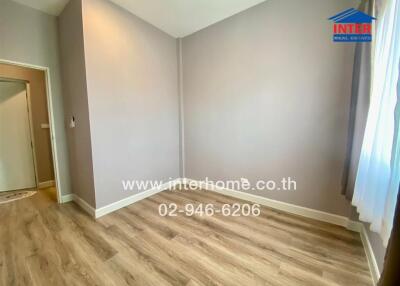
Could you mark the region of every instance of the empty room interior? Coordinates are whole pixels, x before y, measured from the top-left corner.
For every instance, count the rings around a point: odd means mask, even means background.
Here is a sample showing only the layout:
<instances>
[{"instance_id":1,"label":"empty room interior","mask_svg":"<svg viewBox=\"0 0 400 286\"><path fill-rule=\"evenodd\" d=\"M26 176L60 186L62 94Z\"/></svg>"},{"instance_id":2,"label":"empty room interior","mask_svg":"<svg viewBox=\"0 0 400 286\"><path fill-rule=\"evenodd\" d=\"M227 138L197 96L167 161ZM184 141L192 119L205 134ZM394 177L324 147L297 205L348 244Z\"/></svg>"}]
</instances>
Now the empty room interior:
<instances>
[{"instance_id":1,"label":"empty room interior","mask_svg":"<svg viewBox=\"0 0 400 286\"><path fill-rule=\"evenodd\" d=\"M363 285L400 286L400 61L400 0L13 0L0 0L0 285L184 285L359 286Z\"/></svg>"}]
</instances>

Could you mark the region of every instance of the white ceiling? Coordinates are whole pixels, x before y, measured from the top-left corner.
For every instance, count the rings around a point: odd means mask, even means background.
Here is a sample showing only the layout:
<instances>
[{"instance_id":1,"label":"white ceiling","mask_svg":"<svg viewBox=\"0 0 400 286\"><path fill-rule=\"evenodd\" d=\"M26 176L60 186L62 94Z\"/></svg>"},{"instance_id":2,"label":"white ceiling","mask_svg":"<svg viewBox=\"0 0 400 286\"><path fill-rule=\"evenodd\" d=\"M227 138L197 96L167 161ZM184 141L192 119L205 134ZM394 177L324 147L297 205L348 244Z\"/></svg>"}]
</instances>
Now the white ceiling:
<instances>
[{"instance_id":1,"label":"white ceiling","mask_svg":"<svg viewBox=\"0 0 400 286\"><path fill-rule=\"evenodd\" d=\"M109 0L122 7L169 34L175 37L182 37L186 36L244 10L266 0ZM13 0L20 3L53 15L59 15L69 0Z\"/></svg>"}]
</instances>

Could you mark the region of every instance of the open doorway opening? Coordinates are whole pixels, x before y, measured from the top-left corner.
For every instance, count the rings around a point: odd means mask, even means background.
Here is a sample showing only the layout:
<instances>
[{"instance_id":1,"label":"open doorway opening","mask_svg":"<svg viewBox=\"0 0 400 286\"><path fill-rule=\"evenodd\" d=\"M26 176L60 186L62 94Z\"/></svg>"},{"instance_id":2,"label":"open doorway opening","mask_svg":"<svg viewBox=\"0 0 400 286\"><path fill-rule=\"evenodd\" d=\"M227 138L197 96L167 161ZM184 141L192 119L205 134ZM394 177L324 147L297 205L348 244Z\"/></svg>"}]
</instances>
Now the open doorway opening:
<instances>
[{"instance_id":1,"label":"open doorway opening","mask_svg":"<svg viewBox=\"0 0 400 286\"><path fill-rule=\"evenodd\" d=\"M7 198L11 200L26 196L36 191L40 191L53 201L60 201L59 191L56 186L56 170L54 162L54 154L51 127L50 113L48 101L46 71L7 63L0 63L0 201Z\"/></svg>"}]
</instances>

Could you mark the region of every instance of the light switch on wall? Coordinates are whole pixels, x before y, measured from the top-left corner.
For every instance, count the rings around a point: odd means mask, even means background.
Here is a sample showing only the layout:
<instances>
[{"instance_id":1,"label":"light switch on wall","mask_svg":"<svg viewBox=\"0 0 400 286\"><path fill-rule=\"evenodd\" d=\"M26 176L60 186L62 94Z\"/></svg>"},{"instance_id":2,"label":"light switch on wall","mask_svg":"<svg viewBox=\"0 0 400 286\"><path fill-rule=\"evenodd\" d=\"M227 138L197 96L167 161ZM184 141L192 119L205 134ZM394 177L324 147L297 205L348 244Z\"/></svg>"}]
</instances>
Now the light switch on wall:
<instances>
[{"instance_id":1,"label":"light switch on wall","mask_svg":"<svg viewBox=\"0 0 400 286\"><path fill-rule=\"evenodd\" d=\"M42 123L41 126L42 129L49 129L50 127L48 123Z\"/></svg>"}]
</instances>

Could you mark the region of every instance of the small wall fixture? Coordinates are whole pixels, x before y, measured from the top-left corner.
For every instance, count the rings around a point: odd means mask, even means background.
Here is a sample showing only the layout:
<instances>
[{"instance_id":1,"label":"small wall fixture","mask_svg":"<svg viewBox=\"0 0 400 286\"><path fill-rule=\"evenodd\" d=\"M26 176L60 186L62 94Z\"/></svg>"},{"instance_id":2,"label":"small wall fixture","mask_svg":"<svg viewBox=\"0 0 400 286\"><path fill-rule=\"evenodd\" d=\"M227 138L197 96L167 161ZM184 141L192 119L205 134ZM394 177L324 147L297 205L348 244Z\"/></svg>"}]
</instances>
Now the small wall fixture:
<instances>
[{"instance_id":1,"label":"small wall fixture","mask_svg":"<svg viewBox=\"0 0 400 286\"><path fill-rule=\"evenodd\" d=\"M69 127L71 128L75 128L76 124L75 123L75 118L76 117L72 116L69 123Z\"/></svg>"}]
</instances>

